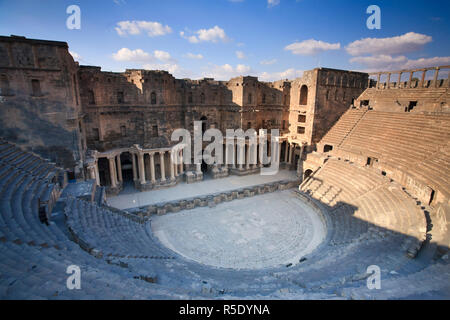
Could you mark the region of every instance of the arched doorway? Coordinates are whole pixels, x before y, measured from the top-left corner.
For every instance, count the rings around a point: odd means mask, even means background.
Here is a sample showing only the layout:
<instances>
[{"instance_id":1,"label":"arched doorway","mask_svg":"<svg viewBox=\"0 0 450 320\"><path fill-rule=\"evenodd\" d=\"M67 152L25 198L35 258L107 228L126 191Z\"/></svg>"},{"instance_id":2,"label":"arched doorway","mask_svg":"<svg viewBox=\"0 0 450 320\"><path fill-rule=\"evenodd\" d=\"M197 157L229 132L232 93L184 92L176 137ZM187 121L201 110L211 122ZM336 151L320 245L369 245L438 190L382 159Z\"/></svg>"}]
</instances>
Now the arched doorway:
<instances>
[{"instance_id":1,"label":"arched doorway","mask_svg":"<svg viewBox=\"0 0 450 320\"><path fill-rule=\"evenodd\" d=\"M304 84L301 88L300 93L300 105L307 105L308 97L308 87L305 85Z\"/></svg>"},{"instance_id":2,"label":"arched doorway","mask_svg":"<svg viewBox=\"0 0 450 320\"><path fill-rule=\"evenodd\" d=\"M133 183L133 175L132 158L132 154L128 152L123 152L120 157L122 172L122 176L124 184L129 183Z\"/></svg>"},{"instance_id":3,"label":"arched doorway","mask_svg":"<svg viewBox=\"0 0 450 320\"><path fill-rule=\"evenodd\" d=\"M311 176L313 172L311 169L307 169L304 173L304 180L305 180Z\"/></svg>"}]
</instances>

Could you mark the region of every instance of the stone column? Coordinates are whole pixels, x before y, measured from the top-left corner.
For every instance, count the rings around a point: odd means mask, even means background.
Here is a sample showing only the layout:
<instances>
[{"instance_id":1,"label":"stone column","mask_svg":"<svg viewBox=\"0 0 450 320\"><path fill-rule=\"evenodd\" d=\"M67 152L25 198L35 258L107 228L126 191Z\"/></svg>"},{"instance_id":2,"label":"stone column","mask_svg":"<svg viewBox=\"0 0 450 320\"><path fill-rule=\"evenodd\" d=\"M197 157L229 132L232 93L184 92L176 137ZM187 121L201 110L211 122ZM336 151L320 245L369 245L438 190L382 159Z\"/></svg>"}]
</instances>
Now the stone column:
<instances>
[{"instance_id":1,"label":"stone column","mask_svg":"<svg viewBox=\"0 0 450 320\"><path fill-rule=\"evenodd\" d=\"M410 74L407 86L409 87L407 88L411 88L413 75L413 73L411 70Z\"/></svg>"},{"instance_id":2,"label":"stone column","mask_svg":"<svg viewBox=\"0 0 450 320\"><path fill-rule=\"evenodd\" d=\"M161 181L164 182L166 180L165 175L165 156L164 158L165 153L164 151L162 152L160 152L160 163L161 177Z\"/></svg>"},{"instance_id":3,"label":"stone column","mask_svg":"<svg viewBox=\"0 0 450 320\"><path fill-rule=\"evenodd\" d=\"M95 164L90 164L88 167L90 178L90 179L94 180L96 179L95 172Z\"/></svg>"},{"instance_id":4,"label":"stone column","mask_svg":"<svg viewBox=\"0 0 450 320\"><path fill-rule=\"evenodd\" d=\"M278 164L281 163L281 150L282 144L278 138L277 141L277 160Z\"/></svg>"},{"instance_id":5,"label":"stone column","mask_svg":"<svg viewBox=\"0 0 450 320\"><path fill-rule=\"evenodd\" d=\"M292 142L290 145L290 149L288 163L291 164L292 164L293 158L293 154L295 147L295 146Z\"/></svg>"},{"instance_id":6,"label":"stone column","mask_svg":"<svg viewBox=\"0 0 450 320\"><path fill-rule=\"evenodd\" d=\"M199 174L202 172L201 169L201 165L202 164L198 163L196 165L196 173Z\"/></svg>"},{"instance_id":7,"label":"stone column","mask_svg":"<svg viewBox=\"0 0 450 320\"><path fill-rule=\"evenodd\" d=\"M230 153L230 147L225 141L225 151L224 166L227 167L228 167L229 163L229 158L228 160Z\"/></svg>"},{"instance_id":8,"label":"stone column","mask_svg":"<svg viewBox=\"0 0 450 320\"><path fill-rule=\"evenodd\" d=\"M250 165L251 153L251 149L250 144L247 145L246 160L246 168L247 170L250 169Z\"/></svg>"},{"instance_id":9,"label":"stone column","mask_svg":"<svg viewBox=\"0 0 450 320\"><path fill-rule=\"evenodd\" d=\"M150 169L151 179L151 183L153 183L153 185L156 181L155 174L155 168L154 157L154 153L149 153L150 161Z\"/></svg>"},{"instance_id":10,"label":"stone column","mask_svg":"<svg viewBox=\"0 0 450 320\"><path fill-rule=\"evenodd\" d=\"M175 178L174 165L175 167L174 162L172 157L173 155L173 150L169 151L170 158L169 156L170 162L170 168L171 180L174 180Z\"/></svg>"},{"instance_id":11,"label":"stone column","mask_svg":"<svg viewBox=\"0 0 450 320\"><path fill-rule=\"evenodd\" d=\"M119 182L123 182L122 170L121 163L121 156L120 154L116 156L117 160L117 166L118 180Z\"/></svg>"},{"instance_id":12,"label":"stone column","mask_svg":"<svg viewBox=\"0 0 450 320\"><path fill-rule=\"evenodd\" d=\"M377 89L380 89L380 84L381 76L380 72L377 76Z\"/></svg>"},{"instance_id":13,"label":"stone column","mask_svg":"<svg viewBox=\"0 0 450 320\"><path fill-rule=\"evenodd\" d=\"M178 175L178 151L174 151L174 161L175 159L173 166L173 167L175 170L175 177L179 176Z\"/></svg>"},{"instance_id":14,"label":"stone column","mask_svg":"<svg viewBox=\"0 0 450 320\"><path fill-rule=\"evenodd\" d=\"M288 161L288 159L289 145L288 141L286 141L285 152L284 162L287 163Z\"/></svg>"},{"instance_id":15,"label":"stone column","mask_svg":"<svg viewBox=\"0 0 450 320\"><path fill-rule=\"evenodd\" d=\"M146 183L145 171L144 158L144 154L142 153L138 153L139 172L140 182L142 185Z\"/></svg>"},{"instance_id":16,"label":"stone column","mask_svg":"<svg viewBox=\"0 0 450 320\"><path fill-rule=\"evenodd\" d=\"M136 157L135 159L136 155L133 153L131 153L132 163L133 179L133 181L137 181L138 179L136 163Z\"/></svg>"},{"instance_id":17,"label":"stone column","mask_svg":"<svg viewBox=\"0 0 450 320\"><path fill-rule=\"evenodd\" d=\"M239 147L238 164L239 171L243 169L243 164L245 160L245 143L244 145L240 146L242 145L237 146Z\"/></svg>"},{"instance_id":18,"label":"stone column","mask_svg":"<svg viewBox=\"0 0 450 320\"><path fill-rule=\"evenodd\" d=\"M423 70L421 80L421 85L419 86L424 87L425 83L426 70Z\"/></svg>"},{"instance_id":19,"label":"stone column","mask_svg":"<svg viewBox=\"0 0 450 320\"><path fill-rule=\"evenodd\" d=\"M299 160L298 159L297 170L297 175L298 177L302 177L303 173L303 162L302 157L304 149L304 145L302 144L301 146Z\"/></svg>"},{"instance_id":20,"label":"stone column","mask_svg":"<svg viewBox=\"0 0 450 320\"><path fill-rule=\"evenodd\" d=\"M98 162L98 158L97 161L96 160L94 168L95 170L95 177L97 185L100 186L100 179L99 175Z\"/></svg>"},{"instance_id":21,"label":"stone column","mask_svg":"<svg viewBox=\"0 0 450 320\"><path fill-rule=\"evenodd\" d=\"M232 145L233 151L232 156L233 154L232 164L232 168L234 169L236 168L237 156L237 143L236 145L233 141L233 147Z\"/></svg>"},{"instance_id":22,"label":"stone column","mask_svg":"<svg viewBox=\"0 0 450 320\"><path fill-rule=\"evenodd\" d=\"M182 149L179 153L179 158L180 162L179 173L182 174L183 174L184 170L183 159L183 153Z\"/></svg>"},{"instance_id":23,"label":"stone column","mask_svg":"<svg viewBox=\"0 0 450 320\"><path fill-rule=\"evenodd\" d=\"M402 73L401 71L399 74L397 86L397 88L400 88L401 79Z\"/></svg>"},{"instance_id":24,"label":"stone column","mask_svg":"<svg viewBox=\"0 0 450 320\"><path fill-rule=\"evenodd\" d=\"M257 158L258 163L258 167L261 168L265 165L263 163L264 149L262 145L258 143L257 147L259 150L258 158Z\"/></svg>"},{"instance_id":25,"label":"stone column","mask_svg":"<svg viewBox=\"0 0 450 320\"><path fill-rule=\"evenodd\" d=\"M112 188L116 188L117 187L116 172L115 160L115 156L110 156L112 157L108 157L109 163L110 178L111 182L111 186Z\"/></svg>"},{"instance_id":26,"label":"stone column","mask_svg":"<svg viewBox=\"0 0 450 320\"><path fill-rule=\"evenodd\" d=\"M434 80L434 86L437 87L438 87L438 80L439 70L441 70L437 67L435 71Z\"/></svg>"},{"instance_id":27,"label":"stone column","mask_svg":"<svg viewBox=\"0 0 450 320\"><path fill-rule=\"evenodd\" d=\"M391 73L389 73L387 74L386 89L389 89L390 81Z\"/></svg>"}]
</instances>

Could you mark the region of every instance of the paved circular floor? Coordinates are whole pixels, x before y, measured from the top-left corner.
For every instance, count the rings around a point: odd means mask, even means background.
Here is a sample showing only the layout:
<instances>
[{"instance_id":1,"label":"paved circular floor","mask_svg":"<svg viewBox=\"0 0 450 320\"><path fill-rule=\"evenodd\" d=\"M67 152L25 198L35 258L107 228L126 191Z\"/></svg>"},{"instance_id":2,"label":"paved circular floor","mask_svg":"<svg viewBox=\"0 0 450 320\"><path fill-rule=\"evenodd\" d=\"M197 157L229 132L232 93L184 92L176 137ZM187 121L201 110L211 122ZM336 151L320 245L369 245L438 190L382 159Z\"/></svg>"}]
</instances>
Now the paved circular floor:
<instances>
[{"instance_id":1,"label":"paved circular floor","mask_svg":"<svg viewBox=\"0 0 450 320\"><path fill-rule=\"evenodd\" d=\"M313 251L325 239L326 229L321 219L311 207L296 197L291 190L287 190L219 204L216 208L203 207L154 217L150 225L153 232L163 245L185 257L203 264L218 267L240 269L257 269L297 263L301 257Z\"/></svg>"}]
</instances>

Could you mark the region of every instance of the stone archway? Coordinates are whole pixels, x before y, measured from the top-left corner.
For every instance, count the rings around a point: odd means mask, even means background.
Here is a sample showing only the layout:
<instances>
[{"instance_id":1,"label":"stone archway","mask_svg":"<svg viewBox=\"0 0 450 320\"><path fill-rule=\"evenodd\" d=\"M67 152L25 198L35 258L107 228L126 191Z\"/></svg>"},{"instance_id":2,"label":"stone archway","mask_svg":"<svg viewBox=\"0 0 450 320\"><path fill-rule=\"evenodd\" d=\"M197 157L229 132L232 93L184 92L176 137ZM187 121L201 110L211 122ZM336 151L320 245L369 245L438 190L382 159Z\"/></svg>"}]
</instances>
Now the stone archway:
<instances>
[{"instance_id":1,"label":"stone archway","mask_svg":"<svg viewBox=\"0 0 450 320\"><path fill-rule=\"evenodd\" d=\"M305 85L304 84L301 88L300 93L300 99L299 104L302 105L307 105L308 101L308 87Z\"/></svg>"},{"instance_id":2,"label":"stone archway","mask_svg":"<svg viewBox=\"0 0 450 320\"><path fill-rule=\"evenodd\" d=\"M310 169L306 169L308 170L305 170L304 175L304 179L302 180L305 180L311 176L313 172L314 171Z\"/></svg>"}]
</instances>

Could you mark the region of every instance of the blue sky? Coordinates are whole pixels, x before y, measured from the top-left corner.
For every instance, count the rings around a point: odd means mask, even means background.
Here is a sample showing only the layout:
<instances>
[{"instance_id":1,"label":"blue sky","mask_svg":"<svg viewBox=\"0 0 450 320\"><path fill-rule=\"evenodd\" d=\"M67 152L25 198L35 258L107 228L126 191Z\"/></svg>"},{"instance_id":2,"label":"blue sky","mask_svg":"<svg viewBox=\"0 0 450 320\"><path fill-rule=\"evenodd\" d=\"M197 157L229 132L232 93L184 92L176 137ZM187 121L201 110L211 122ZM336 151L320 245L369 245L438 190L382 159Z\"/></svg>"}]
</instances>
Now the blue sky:
<instances>
[{"instance_id":1,"label":"blue sky","mask_svg":"<svg viewBox=\"0 0 450 320\"><path fill-rule=\"evenodd\" d=\"M0 0L0 35L14 34L34 38L66 41L75 58L82 64L97 65L106 71L121 71L130 68L166 69L178 77L202 78L209 77L225 80L238 75L254 75L265 81L297 77L305 70L309 70L319 66L355 70L386 70L450 64L450 1L377 1L351 0L344 1L288 0L116 0L77 1L55 0L43 1ZM70 5L78 5L81 10L81 30L69 30L66 26L67 15L66 8ZM381 10L381 30L369 30L366 25L368 5L377 4Z\"/></svg>"}]
</instances>

